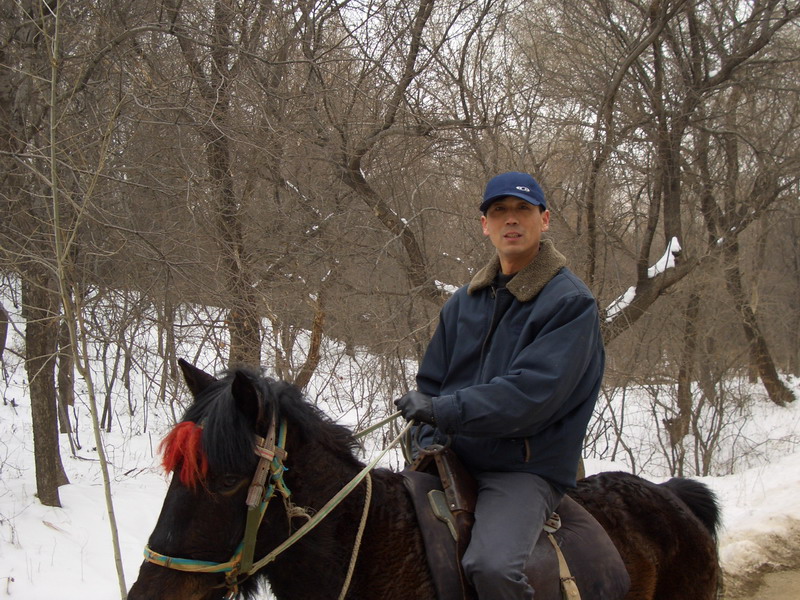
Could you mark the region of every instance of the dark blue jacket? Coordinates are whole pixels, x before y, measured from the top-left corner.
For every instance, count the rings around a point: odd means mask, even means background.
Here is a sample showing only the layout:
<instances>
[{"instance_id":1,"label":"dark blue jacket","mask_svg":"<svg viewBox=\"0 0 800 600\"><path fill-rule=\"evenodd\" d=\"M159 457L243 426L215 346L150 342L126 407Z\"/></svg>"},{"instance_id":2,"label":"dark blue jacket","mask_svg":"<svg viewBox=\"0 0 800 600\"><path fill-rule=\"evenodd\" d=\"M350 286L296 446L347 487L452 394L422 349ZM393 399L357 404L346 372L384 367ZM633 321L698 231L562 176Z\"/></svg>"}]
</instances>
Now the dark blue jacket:
<instances>
[{"instance_id":1,"label":"dark blue jacket","mask_svg":"<svg viewBox=\"0 0 800 600\"><path fill-rule=\"evenodd\" d=\"M444 443L449 435L453 448L470 471L524 471L542 476L562 492L574 486L584 435L599 393L604 366L604 354L596 302L586 285L564 266L566 261L549 240L544 240L535 260L512 278L505 289L495 291L493 284L500 265L497 258L474 277L470 285L459 289L441 310L439 325L429 345L417 376L418 390L434 397L433 404L436 428L425 425L420 430L420 444Z\"/></svg>"}]
</instances>

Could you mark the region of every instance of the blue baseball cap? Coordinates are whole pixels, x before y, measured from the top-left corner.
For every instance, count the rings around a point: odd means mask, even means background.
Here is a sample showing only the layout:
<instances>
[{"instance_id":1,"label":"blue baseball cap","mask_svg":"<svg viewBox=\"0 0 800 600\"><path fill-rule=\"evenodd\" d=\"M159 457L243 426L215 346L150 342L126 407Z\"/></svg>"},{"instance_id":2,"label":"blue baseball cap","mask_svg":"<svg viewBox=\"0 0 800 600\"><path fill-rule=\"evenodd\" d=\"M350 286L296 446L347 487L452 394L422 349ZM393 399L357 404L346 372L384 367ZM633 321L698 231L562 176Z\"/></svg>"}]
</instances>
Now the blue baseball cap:
<instances>
[{"instance_id":1,"label":"blue baseball cap","mask_svg":"<svg viewBox=\"0 0 800 600\"><path fill-rule=\"evenodd\" d=\"M494 177L487 183L480 209L481 213L485 213L492 202L508 196L518 197L533 205L540 206L546 209L546 203L542 189L531 175L520 172L505 172Z\"/></svg>"}]
</instances>

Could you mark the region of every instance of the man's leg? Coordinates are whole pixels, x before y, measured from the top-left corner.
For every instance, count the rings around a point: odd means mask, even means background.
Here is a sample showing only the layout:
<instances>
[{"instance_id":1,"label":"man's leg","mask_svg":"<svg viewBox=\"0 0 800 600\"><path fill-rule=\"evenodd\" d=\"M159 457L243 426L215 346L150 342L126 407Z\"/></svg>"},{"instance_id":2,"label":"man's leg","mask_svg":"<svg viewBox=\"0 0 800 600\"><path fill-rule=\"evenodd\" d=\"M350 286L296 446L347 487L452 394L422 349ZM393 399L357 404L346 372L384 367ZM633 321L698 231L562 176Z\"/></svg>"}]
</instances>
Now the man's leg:
<instances>
[{"instance_id":1,"label":"man's leg","mask_svg":"<svg viewBox=\"0 0 800 600\"><path fill-rule=\"evenodd\" d=\"M560 496L545 480L532 473L478 473L478 497L471 541L463 559L465 573L477 592L480 600L530 600L535 596L523 571L525 564L546 520L558 504Z\"/></svg>"}]
</instances>

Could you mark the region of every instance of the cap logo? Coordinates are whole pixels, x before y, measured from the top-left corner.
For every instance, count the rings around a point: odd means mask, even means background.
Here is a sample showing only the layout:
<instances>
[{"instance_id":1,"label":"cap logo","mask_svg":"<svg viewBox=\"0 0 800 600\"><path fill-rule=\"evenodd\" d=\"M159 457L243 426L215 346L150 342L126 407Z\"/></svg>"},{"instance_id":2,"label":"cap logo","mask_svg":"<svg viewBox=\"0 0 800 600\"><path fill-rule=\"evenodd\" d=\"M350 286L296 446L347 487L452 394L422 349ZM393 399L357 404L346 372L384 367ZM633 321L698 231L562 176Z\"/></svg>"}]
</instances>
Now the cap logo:
<instances>
[{"instance_id":1,"label":"cap logo","mask_svg":"<svg viewBox=\"0 0 800 600\"><path fill-rule=\"evenodd\" d=\"M516 186L516 189L523 192L530 193L531 190L527 187L523 186Z\"/></svg>"}]
</instances>

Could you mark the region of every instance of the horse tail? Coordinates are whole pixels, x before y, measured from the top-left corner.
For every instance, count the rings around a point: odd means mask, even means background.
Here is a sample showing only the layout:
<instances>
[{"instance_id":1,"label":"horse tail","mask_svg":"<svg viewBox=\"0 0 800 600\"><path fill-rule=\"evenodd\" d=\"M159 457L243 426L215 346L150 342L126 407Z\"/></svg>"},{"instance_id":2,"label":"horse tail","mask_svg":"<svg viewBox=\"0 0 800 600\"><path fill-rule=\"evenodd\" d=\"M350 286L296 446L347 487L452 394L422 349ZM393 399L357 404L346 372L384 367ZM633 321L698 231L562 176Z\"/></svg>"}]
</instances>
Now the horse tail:
<instances>
[{"instance_id":1,"label":"horse tail","mask_svg":"<svg viewBox=\"0 0 800 600\"><path fill-rule=\"evenodd\" d=\"M716 541L718 529L721 523L721 512L718 500L715 493L704 484L694 480L683 478L673 478L660 485L666 488L680 499L702 523Z\"/></svg>"}]
</instances>

